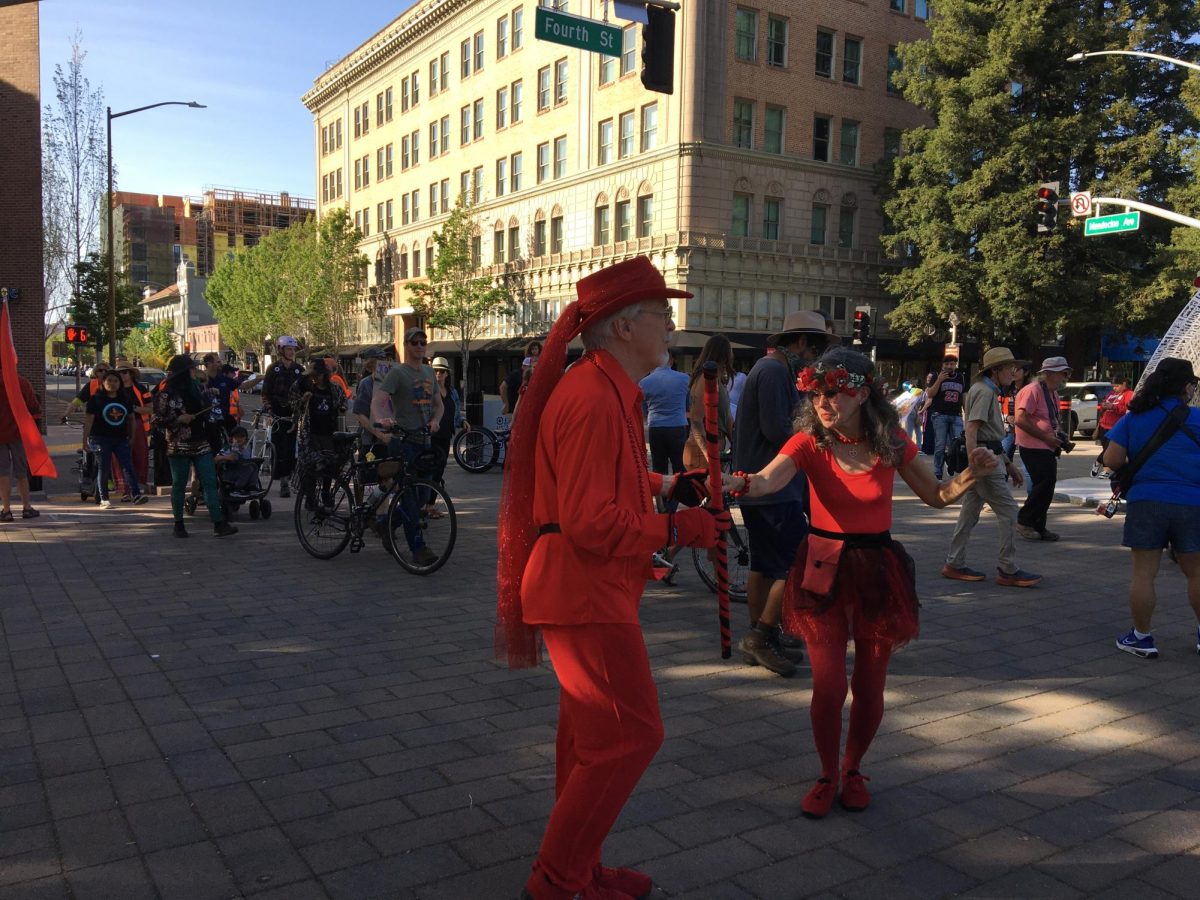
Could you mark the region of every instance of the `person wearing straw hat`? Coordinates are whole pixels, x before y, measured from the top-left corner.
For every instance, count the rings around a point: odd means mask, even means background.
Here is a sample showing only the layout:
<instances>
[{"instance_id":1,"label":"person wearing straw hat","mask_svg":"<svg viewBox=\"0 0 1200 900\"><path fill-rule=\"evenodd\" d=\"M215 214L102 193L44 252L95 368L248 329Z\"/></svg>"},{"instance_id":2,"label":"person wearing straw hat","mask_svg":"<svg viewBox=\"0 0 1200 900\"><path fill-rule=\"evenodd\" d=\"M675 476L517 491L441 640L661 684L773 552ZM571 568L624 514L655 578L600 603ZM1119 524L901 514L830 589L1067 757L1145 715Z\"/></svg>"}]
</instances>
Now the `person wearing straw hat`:
<instances>
[{"instance_id":1,"label":"person wearing straw hat","mask_svg":"<svg viewBox=\"0 0 1200 900\"><path fill-rule=\"evenodd\" d=\"M969 456L978 447L985 447L997 455L996 467L987 474L979 476L962 497L960 511L941 575L948 579L964 581L983 581L986 575L965 565L967 544L985 503L991 508L997 519L1000 542L996 582L1002 586L1031 587L1040 582L1042 576L1020 570L1015 561L1015 534L1018 506L1007 480L1011 478L1013 486L1022 487L1023 478L1019 470L1004 452L1002 444L1005 428L999 402L1000 395L1017 379L1028 361L1015 359L1011 351L1003 347L995 347L985 352L977 378L967 393L964 406L966 448Z\"/></svg>"},{"instance_id":2,"label":"person wearing straw hat","mask_svg":"<svg viewBox=\"0 0 1200 900\"><path fill-rule=\"evenodd\" d=\"M1018 515L1017 533L1028 540L1057 541L1060 535L1047 529L1048 510L1053 498L1057 475L1057 458L1067 442L1067 436L1060 431L1058 392L1070 378L1072 370L1065 358L1059 356L1045 359L1037 373L1037 378L1019 392L1015 402L1015 434L1022 461L1030 477L1030 486L1026 500Z\"/></svg>"},{"instance_id":3,"label":"person wearing straw hat","mask_svg":"<svg viewBox=\"0 0 1200 900\"><path fill-rule=\"evenodd\" d=\"M703 479L648 472L639 381L666 359L673 326L669 298L691 298L688 292L667 287L662 275L645 256L598 270L577 283L577 299L565 308L551 330L513 426L498 518L497 647L512 667L533 666L540 658L539 631L551 658L560 687L554 807L523 895L534 900L566 900L577 897L614 900L648 896L654 885L644 873L601 866L601 845L663 739L663 725L637 609L646 582L652 578L651 553L665 545L713 547L730 518L697 506L703 493ZM581 334L586 353L564 373L568 342ZM686 507L667 514L655 511L654 495L678 499Z\"/></svg>"}]
</instances>

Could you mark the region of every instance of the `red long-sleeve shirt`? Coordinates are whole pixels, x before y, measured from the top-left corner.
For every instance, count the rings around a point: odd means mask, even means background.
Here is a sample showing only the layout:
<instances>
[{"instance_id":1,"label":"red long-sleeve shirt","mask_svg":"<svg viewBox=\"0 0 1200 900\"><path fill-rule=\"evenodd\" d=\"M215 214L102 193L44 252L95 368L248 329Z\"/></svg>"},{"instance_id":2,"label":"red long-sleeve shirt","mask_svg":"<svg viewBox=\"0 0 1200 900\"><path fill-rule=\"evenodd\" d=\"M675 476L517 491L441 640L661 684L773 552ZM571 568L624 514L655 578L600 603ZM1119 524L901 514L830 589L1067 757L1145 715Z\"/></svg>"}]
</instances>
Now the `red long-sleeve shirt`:
<instances>
[{"instance_id":1,"label":"red long-sleeve shirt","mask_svg":"<svg viewBox=\"0 0 1200 900\"><path fill-rule=\"evenodd\" d=\"M662 476L648 472L643 441L642 392L612 356L604 350L588 354L565 373L549 399L540 423L535 456L536 487L533 502L534 521L540 526L557 524L561 532L543 534L535 543L522 580L522 614L527 625L603 623L638 624L638 608L645 582L652 577L651 554L667 542L668 516L654 512L653 497L662 487Z\"/></svg>"}]
</instances>

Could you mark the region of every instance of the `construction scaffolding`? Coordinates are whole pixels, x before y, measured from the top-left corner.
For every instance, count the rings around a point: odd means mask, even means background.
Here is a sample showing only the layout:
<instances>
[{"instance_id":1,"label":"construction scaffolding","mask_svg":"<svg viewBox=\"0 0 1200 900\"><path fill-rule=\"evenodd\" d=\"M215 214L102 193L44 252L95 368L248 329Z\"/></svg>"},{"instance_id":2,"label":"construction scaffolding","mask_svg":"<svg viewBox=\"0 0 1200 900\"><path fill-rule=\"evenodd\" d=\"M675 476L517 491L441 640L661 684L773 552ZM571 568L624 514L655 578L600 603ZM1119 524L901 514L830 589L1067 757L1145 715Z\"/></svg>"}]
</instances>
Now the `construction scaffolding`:
<instances>
[{"instance_id":1,"label":"construction scaffolding","mask_svg":"<svg viewBox=\"0 0 1200 900\"><path fill-rule=\"evenodd\" d=\"M315 199L293 197L287 193L271 194L223 188L210 188L205 191L197 229L197 273L205 277L210 276L218 260L243 248L253 246L264 236L274 230L292 226L316 214Z\"/></svg>"}]
</instances>

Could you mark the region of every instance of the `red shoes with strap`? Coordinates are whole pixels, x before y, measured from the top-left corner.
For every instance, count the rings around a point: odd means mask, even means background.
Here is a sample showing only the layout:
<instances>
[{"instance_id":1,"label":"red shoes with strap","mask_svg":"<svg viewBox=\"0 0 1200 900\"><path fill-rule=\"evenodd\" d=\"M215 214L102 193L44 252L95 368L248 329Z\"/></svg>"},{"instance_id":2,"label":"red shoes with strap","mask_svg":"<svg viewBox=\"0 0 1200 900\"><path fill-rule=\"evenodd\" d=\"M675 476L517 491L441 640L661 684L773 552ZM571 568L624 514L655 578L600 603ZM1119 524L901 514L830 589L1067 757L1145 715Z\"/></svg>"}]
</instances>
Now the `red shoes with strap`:
<instances>
[{"instance_id":1,"label":"red shoes with strap","mask_svg":"<svg viewBox=\"0 0 1200 900\"><path fill-rule=\"evenodd\" d=\"M818 779L812 788L800 804L803 815L809 818L822 818L831 810L837 793L837 785L829 777L823 777Z\"/></svg>"},{"instance_id":2,"label":"red shoes with strap","mask_svg":"<svg viewBox=\"0 0 1200 900\"><path fill-rule=\"evenodd\" d=\"M871 780L856 769L845 772L842 777L842 786L840 803L845 810L854 812L866 810L870 803L870 795L864 783Z\"/></svg>"},{"instance_id":3,"label":"red shoes with strap","mask_svg":"<svg viewBox=\"0 0 1200 900\"><path fill-rule=\"evenodd\" d=\"M612 889L639 900L646 900L653 891L653 882L649 875L627 868L611 868L601 865L596 867L594 877L594 884L604 888Z\"/></svg>"}]
</instances>

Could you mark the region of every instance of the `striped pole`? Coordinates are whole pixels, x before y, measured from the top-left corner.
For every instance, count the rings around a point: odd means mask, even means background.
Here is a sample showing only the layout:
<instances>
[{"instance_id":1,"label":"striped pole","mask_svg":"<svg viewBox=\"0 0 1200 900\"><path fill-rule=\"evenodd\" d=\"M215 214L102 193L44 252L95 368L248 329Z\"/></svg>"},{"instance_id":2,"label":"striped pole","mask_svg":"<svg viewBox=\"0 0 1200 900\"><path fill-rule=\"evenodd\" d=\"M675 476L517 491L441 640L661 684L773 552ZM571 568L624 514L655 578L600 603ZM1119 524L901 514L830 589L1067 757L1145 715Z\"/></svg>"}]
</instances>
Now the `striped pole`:
<instances>
[{"instance_id":1,"label":"striped pole","mask_svg":"<svg viewBox=\"0 0 1200 900\"><path fill-rule=\"evenodd\" d=\"M718 363L711 361L705 363L703 374L704 378L705 432L708 463L709 501L711 509L720 512L724 507L724 502L720 456L719 418L718 414L719 396L717 381ZM721 658L727 659L731 658L731 634L729 604L729 583L727 563L727 542L724 532L719 536L715 551L715 560L721 652Z\"/></svg>"}]
</instances>

